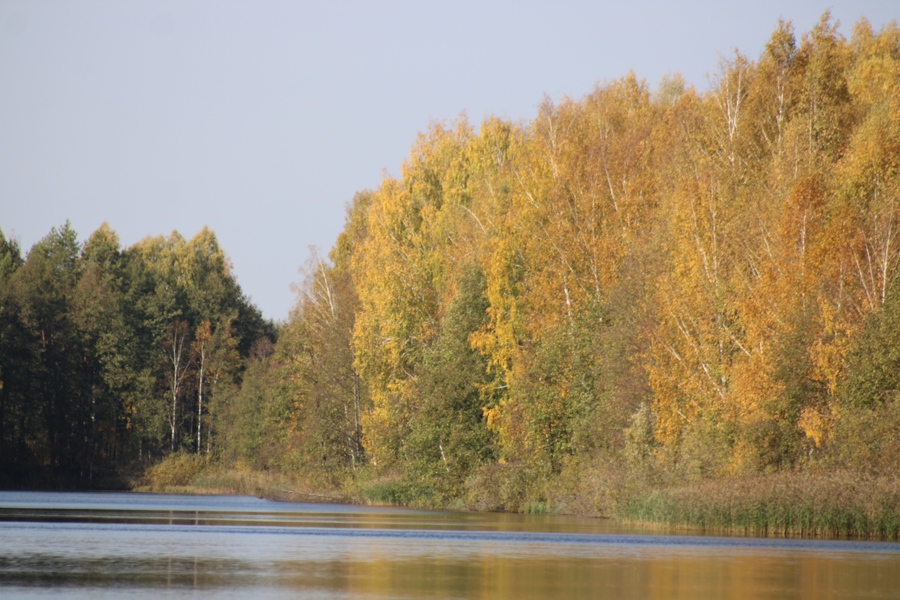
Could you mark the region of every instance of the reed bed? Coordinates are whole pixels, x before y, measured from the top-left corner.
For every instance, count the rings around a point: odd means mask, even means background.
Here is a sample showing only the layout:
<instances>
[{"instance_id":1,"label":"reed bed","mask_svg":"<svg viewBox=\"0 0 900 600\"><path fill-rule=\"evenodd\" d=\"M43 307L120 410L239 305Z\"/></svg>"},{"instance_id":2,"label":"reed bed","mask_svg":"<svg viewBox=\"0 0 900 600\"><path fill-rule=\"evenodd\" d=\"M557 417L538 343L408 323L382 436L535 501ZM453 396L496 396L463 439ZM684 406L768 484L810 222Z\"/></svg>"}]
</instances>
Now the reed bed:
<instances>
[{"instance_id":1,"label":"reed bed","mask_svg":"<svg viewBox=\"0 0 900 600\"><path fill-rule=\"evenodd\" d=\"M661 525L676 529L690 529L708 532L726 532L765 536L793 536L897 540L900 533L900 480L848 472L827 473L792 472L746 478L709 481L681 487L657 490L623 503L616 516L625 524Z\"/></svg>"}]
</instances>

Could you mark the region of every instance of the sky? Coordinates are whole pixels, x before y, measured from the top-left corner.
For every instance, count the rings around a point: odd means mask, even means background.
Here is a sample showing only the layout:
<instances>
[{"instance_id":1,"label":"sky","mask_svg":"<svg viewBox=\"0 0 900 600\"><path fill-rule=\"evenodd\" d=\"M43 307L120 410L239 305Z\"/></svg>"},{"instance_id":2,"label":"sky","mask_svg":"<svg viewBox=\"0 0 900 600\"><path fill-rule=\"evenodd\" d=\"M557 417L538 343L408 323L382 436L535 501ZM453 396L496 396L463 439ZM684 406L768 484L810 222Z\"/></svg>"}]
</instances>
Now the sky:
<instances>
[{"instance_id":1,"label":"sky","mask_svg":"<svg viewBox=\"0 0 900 600\"><path fill-rule=\"evenodd\" d=\"M452 121L464 113L474 125L491 115L523 123L533 118L543 99L581 98L598 86L633 72L653 89L665 75L678 73L700 90L707 89L721 59L737 50L755 60L781 18L792 22L798 35L810 30L828 8L848 38L856 21L865 16L877 30L900 16L897 0L777 1L588 1L449 2L405 1L129 0L0 0L0 229L27 249L68 220L83 241L105 221L118 233L122 247L176 230L188 239L208 225L231 260L239 285L268 319L285 320L297 297L292 289L313 245L325 256L343 227L346 207L357 191L377 188L385 175L397 176L417 136L434 121Z\"/></svg>"}]
</instances>

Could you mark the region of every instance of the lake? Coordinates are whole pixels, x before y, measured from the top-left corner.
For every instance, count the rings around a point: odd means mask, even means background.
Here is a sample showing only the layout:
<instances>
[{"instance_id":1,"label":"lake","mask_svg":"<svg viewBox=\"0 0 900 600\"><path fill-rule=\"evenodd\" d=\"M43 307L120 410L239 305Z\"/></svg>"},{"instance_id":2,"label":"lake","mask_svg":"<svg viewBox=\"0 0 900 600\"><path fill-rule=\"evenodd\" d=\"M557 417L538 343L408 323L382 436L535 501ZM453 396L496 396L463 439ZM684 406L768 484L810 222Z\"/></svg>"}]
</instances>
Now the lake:
<instances>
[{"instance_id":1,"label":"lake","mask_svg":"<svg viewBox=\"0 0 900 600\"><path fill-rule=\"evenodd\" d=\"M0 492L0 598L68 598L97 600L103 598L281 598L321 600L451 598L519 599L638 598L897 598L900 588L900 543L657 534L619 527L609 521L552 515L519 515L418 511L392 508L272 502L251 497L92 493Z\"/></svg>"}]
</instances>

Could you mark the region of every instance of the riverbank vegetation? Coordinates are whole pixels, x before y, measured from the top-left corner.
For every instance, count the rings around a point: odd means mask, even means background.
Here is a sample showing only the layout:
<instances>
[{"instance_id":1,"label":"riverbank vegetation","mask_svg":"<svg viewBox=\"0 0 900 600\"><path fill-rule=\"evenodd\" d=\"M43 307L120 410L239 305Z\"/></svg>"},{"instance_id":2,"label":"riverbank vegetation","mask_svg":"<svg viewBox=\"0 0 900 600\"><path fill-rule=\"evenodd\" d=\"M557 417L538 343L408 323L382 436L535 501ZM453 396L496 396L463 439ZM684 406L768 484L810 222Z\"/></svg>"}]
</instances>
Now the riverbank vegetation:
<instances>
[{"instance_id":1,"label":"riverbank vegetation","mask_svg":"<svg viewBox=\"0 0 900 600\"><path fill-rule=\"evenodd\" d=\"M763 536L803 536L897 540L900 533L900 484L895 477L879 478L864 474L840 471L823 473L807 472L780 473L736 479L708 481L691 485L653 491L630 499L616 512L619 519L627 523L659 526L708 532L735 533Z\"/></svg>"},{"instance_id":2,"label":"riverbank vegetation","mask_svg":"<svg viewBox=\"0 0 900 600\"><path fill-rule=\"evenodd\" d=\"M79 251L67 227L52 233L22 260L14 244L3 245L3 409L0 436L7 474L40 466L91 474L96 465L146 464L170 456L142 480L151 489L164 489L168 468L199 471L182 480L211 489L248 489L237 474L264 473L299 492L414 506L540 512L553 510L731 531L897 537L900 454L900 176L900 29L895 24L877 32L861 20L845 38L826 14L813 30L797 37L789 23L779 23L758 60L736 53L721 62L705 92L672 75L652 90L634 75L599 85L586 98L544 102L530 122L515 123L492 117L475 127L464 118L433 125L419 136L399 176L353 198L343 232L327 257L309 258L295 309L275 331L244 299L207 231L200 242L158 238L121 251L108 229L100 229ZM67 326L90 342L52 344ZM44 290L60 287L58 305L43 304ZM83 383L74 396L53 381Z\"/></svg>"}]
</instances>

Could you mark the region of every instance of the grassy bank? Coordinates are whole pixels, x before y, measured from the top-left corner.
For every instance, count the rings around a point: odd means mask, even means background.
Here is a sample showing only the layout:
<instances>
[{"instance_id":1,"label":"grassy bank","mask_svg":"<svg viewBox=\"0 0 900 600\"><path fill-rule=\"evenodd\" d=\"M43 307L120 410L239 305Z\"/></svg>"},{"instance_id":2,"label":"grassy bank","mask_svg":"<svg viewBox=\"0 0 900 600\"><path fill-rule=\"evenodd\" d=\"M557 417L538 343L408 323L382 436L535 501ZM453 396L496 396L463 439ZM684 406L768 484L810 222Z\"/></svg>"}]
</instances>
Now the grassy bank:
<instances>
[{"instance_id":1,"label":"grassy bank","mask_svg":"<svg viewBox=\"0 0 900 600\"><path fill-rule=\"evenodd\" d=\"M897 540L900 533L900 481L896 478L878 478L850 472L822 473L797 472L776 474L739 479L718 480L653 491L625 502L617 511L616 517L624 523L648 525L708 532L738 533L762 536L797 536Z\"/></svg>"},{"instance_id":2,"label":"grassy bank","mask_svg":"<svg viewBox=\"0 0 900 600\"><path fill-rule=\"evenodd\" d=\"M311 488L303 482L284 473L229 467L190 454L176 454L170 456L146 471L133 490L140 492L249 495L285 501L304 502L352 502L352 498L337 492L325 492Z\"/></svg>"},{"instance_id":3,"label":"grassy bank","mask_svg":"<svg viewBox=\"0 0 900 600\"><path fill-rule=\"evenodd\" d=\"M745 534L759 536L792 536L900 540L900 478L871 476L848 471L828 472L805 472L799 471L730 479L708 480L687 485L637 491L586 489L616 485L614 480L592 479L593 485L567 491L556 485L557 501L509 503L504 508L494 502L489 510L509 510L529 513L575 513L592 516L611 516L624 524L676 530ZM459 499L445 506L428 504L433 498L419 487L397 480L379 480L366 473L345 485L343 490L322 490L284 473L227 467L196 456L178 454L169 457L146 472L135 490L156 492L254 495L279 500L309 502L342 502L417 507L485 510L485 505L476 498ZM616 497L616 501L597 504L599 496ZM582 509L590 503L595 507L593 512Z\"/></svg>"}]
</instances>

